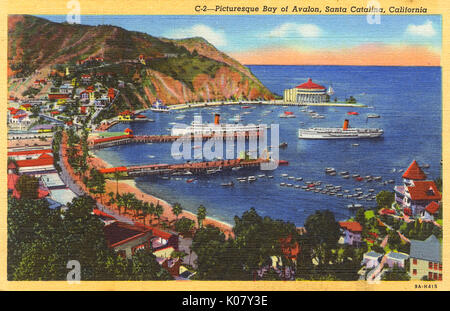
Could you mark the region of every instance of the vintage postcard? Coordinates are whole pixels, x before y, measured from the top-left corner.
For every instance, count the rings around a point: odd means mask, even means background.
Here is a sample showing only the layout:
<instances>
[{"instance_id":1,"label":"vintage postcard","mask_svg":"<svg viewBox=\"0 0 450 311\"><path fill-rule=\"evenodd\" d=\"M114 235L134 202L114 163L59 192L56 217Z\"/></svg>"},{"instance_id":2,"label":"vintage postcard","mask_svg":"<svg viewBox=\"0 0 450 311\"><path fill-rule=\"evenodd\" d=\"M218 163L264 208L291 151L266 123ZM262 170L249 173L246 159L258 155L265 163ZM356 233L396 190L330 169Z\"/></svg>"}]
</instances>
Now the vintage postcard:
<instances>
[{"instance_id":1,"label":"vintage postcard","mask_svg":"<svg viewBox=\"0 0 450 311\"><path fill-rule=\"evenodd\" d=\"M2 59L6 62L1 81L5 195L1 196L1 290L368 290L435 291L448 290L448 214L444 211L446 150L448 86L448 4L443 1L210 1L115 1L53 0L38 4L21 1L2 2Z\"/></svg>"}]
</instances>

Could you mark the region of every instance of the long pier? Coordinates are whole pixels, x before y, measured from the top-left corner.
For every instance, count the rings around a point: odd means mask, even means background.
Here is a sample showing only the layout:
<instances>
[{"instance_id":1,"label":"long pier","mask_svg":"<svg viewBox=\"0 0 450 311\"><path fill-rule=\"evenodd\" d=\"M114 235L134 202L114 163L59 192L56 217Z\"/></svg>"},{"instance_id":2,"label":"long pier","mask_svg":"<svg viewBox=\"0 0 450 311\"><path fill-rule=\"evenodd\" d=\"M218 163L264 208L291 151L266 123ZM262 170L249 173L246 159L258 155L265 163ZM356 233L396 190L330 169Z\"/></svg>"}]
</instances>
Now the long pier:
<instances>
[{"instance_id":1,"label":"long pier","mask_svg":"<svg viewBox=\"0 0 450 311\"><path fill-rule=\"evenodd\" d=\"M201 162L189 162L178 164L158 164L144 165L125 167L117 167L101 169L99 171L104 174L119 172L127 173L129 177L135 177L149 175L180 175L211 174L225 170L230 170L235 167L246 168L258 167L263 163L269 162L271 160L263 159L254 159L250 160L238 159L233 159L231 160L205 161ZM279 161L279 165L287 165L287 161Z\"/></svg>"},{"instance_id":2,"label":"long pier","mask_svg":"<svg viewBox=\"0 0 450 311\"><path fill-rule=\"evenodd\" d=\"M89 142L89 149L98 149L110 147L120 145L134 143L164 143L173 142L180 139L200 140L219 139L225 139L229 137L229 135L221 135L214 134L210 135L200 135L184 136L162 135L148 135L142 136L128 135L124 135L112 137L105 138L95 139ZM245 139L255 138L259 136L259 132L253 133L248 132L244 133L234 133L232 136L236 139L242 137Z\"/></svg>"}]
</instances>

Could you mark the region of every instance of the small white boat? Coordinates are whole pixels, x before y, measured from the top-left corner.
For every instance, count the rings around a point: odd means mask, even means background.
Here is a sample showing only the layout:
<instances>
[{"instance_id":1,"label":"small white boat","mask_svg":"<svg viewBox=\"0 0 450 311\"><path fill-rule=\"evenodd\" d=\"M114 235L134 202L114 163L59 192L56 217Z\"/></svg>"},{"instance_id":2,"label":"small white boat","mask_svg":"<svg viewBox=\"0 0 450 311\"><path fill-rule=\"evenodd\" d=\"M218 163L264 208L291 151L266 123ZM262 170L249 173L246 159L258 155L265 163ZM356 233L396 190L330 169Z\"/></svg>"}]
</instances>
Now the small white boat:
<instances>
[{"instance_id":1,"label":"small white boat","mask_svg":"<svg viewBox=\"0 0 450 311\"><path fill-rule=\"evenodd\" d=\"M234 167L233 166L232 171L237 171L241 169L243 167L238 167L240 166L236 167Z\"/></svg>"},{"instance_id":2,"label":"small white boat","mask_svg":"<svg viewBox=\"0 0 450 311\"><path fill-rule=\"evenodd\" d=\"M257 178L254 176L249 176L248 179L249 182L254 181L256 181Z\"/></svg>"},{"instance_id":3,"label":"small white boat","mask_svg":"<svg viewBox=\"0 0 450 311\"><path fill-rule=\"evenodd\" d=\"M368 113L367 118L380 118L380 115L372 113L370 114L369 115Z\"/></svg>"}]
</instances>

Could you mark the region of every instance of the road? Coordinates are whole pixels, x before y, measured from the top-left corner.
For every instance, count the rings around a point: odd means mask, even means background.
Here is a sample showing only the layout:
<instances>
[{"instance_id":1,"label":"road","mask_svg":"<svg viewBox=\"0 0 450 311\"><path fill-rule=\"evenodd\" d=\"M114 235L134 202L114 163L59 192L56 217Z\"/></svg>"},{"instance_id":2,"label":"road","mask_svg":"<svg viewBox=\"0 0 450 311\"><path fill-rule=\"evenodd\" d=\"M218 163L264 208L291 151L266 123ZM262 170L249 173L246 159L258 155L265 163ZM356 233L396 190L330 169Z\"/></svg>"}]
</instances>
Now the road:
<instances>
[{"instance_id":1,"label":"road","mask_svg":"<svg viewBox=\"0 0 450 311\"><path fill-rule=\"evenodd\" d=\"M60 148L59 155L59 162L58 162L61 168L61 172L59 173L60 177L67 187L71 190L78 196L82 196L86 194L72 179L68 173L66 168L62 160L62 152ZM98 202L97 203L97 208L109 214L114 217L118 220L129 224L133 224L135 223L131 220L125 217L118 214L117 213Z\"/></svg>"}]
</instances>

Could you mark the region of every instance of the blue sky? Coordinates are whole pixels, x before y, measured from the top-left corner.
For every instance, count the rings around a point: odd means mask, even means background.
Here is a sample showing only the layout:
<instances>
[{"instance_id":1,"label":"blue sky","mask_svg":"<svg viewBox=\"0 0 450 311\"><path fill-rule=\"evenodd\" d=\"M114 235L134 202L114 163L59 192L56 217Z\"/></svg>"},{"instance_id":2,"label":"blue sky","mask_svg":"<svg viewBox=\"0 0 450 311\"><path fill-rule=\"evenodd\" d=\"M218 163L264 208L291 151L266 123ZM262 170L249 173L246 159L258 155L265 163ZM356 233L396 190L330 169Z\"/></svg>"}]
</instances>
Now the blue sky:
<instances>
[{"instance_id":1,"label":"blue sky","mask_svg":"<svg viewBox=\"0 0 450 311\"><path fill-rule=\"evenodd\" d=\"M225 52L243 51L270 45L294 46L300 45L306 48L332 48L349 47L366 43L397 44L425 45L437 50L441 50L441 17L437 15L415 16L381 16L381 24L368 24L365 15L331 15L327 16L321 15L298 16L288 15L230 16L101 16L94 16L82 15L80 23L90 25L111 24L130 30L145 32L151 35L172 38L191 36L203 36ZM67 17L63 15L55 16L40 16L56 22L63 22ZM430 24L435 33L423 32ZM302 31L308 31L308 25L313 34L307 35Z\"/></svg>"},{"instance_id":2,"label":"blue sky","mask_svg":"<svg viewBox=\"0 0 450 311\"><path fill-rule=\"evenodd\" d=\"M410 58L414 58L422 52L418 49L429 51L440 57L442 45L441 15L382 15L380 24L369 24L365 15L237 15L233 16L221 15L217 16L163 15L130 16L124 15L81 15L81 23L89 25L109 24L119 26L128 30L141 31L157 37L182 38L197 36L203 37L221 50L239 59L240 53L247 55L241 59L247 63L252 62L250 55L276 48L300 51L304 53L339 51L344 55L346 50L367 45L373 45L391 48L408 47L410 51L415 49ZM49 15L41 15L39 16L57 22L66 22L66 15L53 16Z\"/></svg>"}]
</instances>

